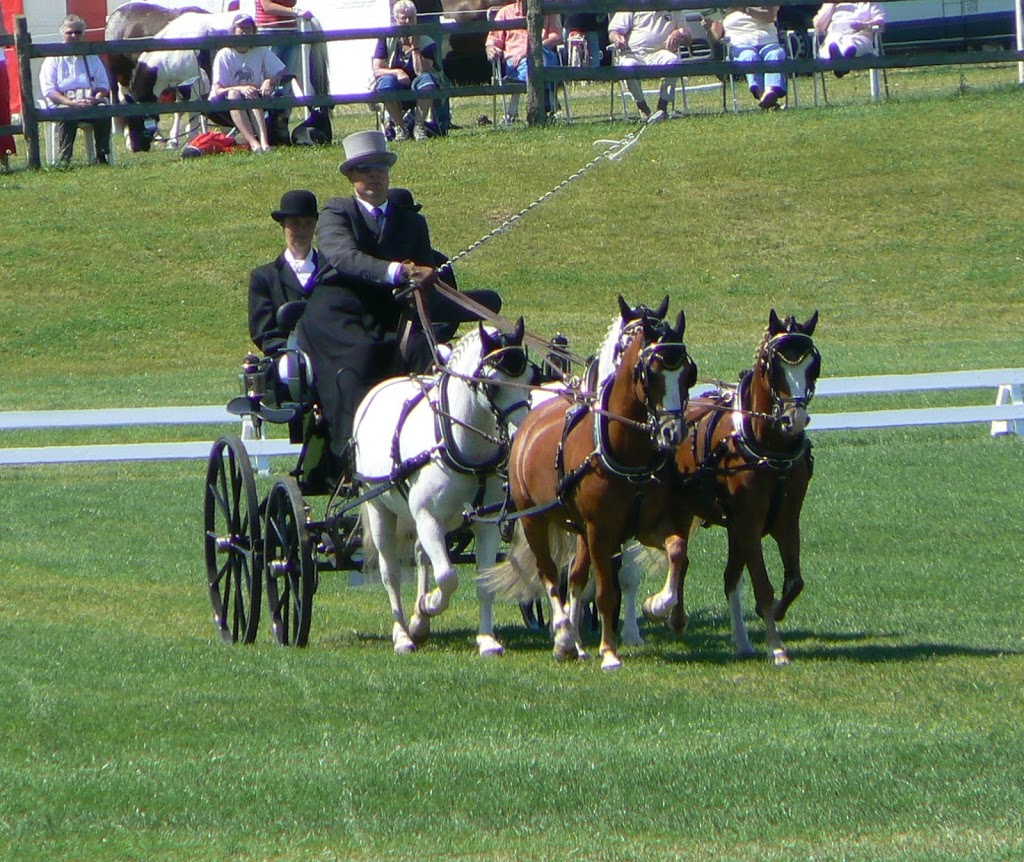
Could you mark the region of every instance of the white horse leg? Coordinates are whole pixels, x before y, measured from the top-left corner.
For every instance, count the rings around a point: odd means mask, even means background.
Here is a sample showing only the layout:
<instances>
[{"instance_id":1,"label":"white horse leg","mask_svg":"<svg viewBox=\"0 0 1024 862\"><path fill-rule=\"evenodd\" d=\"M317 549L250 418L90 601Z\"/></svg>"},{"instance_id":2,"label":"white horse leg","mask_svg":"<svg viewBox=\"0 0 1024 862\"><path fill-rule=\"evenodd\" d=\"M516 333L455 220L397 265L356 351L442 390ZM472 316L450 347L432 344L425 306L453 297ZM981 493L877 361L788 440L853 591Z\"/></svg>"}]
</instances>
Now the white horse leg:
<instances>
[{"instance_id":1,"label":"white horse leg","mask_svg":"<svg viewBox=\"0 0 1024 862\"><path fill-rule=\"evenodd\" d=\"M478 577L477 586L477 596L479 604L479 626L476 640L480 656L486 657L504 654L504 647L494 636L493 610L494 594L480 583L479 576L492 567L496 562L499 537L497 527L481 524L474 526L476 568Z\"/></svg>"},{"instance_id":2,"label":"white horse leg","mask_svg":"<svg viewBox=\"0 0 1024 862\"><path fill-rule=\"evenodd\" d=\"M633 645L642 645L644 641L639 628L638 619L638 594L642 578L642 572L634 553L632 553L634 546L639 550L637 543L631 543L630 547L623 550L621 558L622 562L618 576L623 599L623 623L620 637L622 644Z\"/></svg>"},{"instance_id":3,"label":"white horse leg","mask_svg":"<svg viewBox=\"0 0 1024 862\"><path fill-rule=\"evenodd\" d=\"M790 665L790 659L788 653L783 644L771 611L764 615L766 634L766 639L769 655L769 660L777 667L781 667Z\"/></svg>"},{"instance_id":4,"label":"white horse leg","mask_svg":"<svg viewBox=\"0 0 1024 862\"><path fill-rule=\"evenodd\" d=\"M734 645L735 655L740 658L750 658L756 655L755 651L750 641L748 631L744 621L741 602L741 581L728 596L732 627L732 641Z\"/></svg>"},{"instance_id":5,"label":"white horse leg","mask_svg":"<svg viewBox=\"0 0 1024 862\"><path fill-rule=\"evenodd\" d=\"M421 600L429 592L429 581L432 570L429 558L423 548L421 543L417 540L414 547L416 578L416 608ZM422 644L429 638L431 625L429 616L419 614L417 610L414 614L409 627L410 635L416 644Z\"/></svg>"},{"instance_id":6,"label":"white horse leg","mask_svg":"<svg viewBox=\"0 0 1024 862\"><path fill-rule=\"evenodd\" d=\"M415 645L409 634L402 605L400 586L401 563L395 552L396 528L396 519L388 512L380 510L371 504L367 504L364 515L364 528L370 533L371 539L377 549L381 581L388 595L394 620L392 634L394 649L397 654L405 654L415 650Z\"/></svg>"},{"instance_id":7,"label":"white horse leg","mask_svg":"<svg viewBox=\"0 0 1024 862\"><path fill-rule=\"evenodd\" d=\"M581 635L583 610L585 605L592 600L593 590L586 587L582 590L576 590L570 583L568 599L569 604L568 611L568 618L576 637L576 650L578 660L583 661L587 660L589 656L582 641ZM593 583L588 581L588 587ZM589 597L587 592L592 593Z\"/></svg>"},{"instance_id":8,"label":"white horse leg","mask_svg":"<svg viewBox=\"0 0 1024 862\"><path fill-rule=\"evenodd\" d=\"M454 593L458 586L458 576L448 557L444 527L431 514L423 512L417 519L416 525L418 538L433 567L435 587L431 592L418 595L416 609L411 622L410 630L414 639L426 623L426 631L430 631L428 618L436 616L446 610Z\"/></svg>"},{"instance_id":9,"label":"white horse leg","mask_svg":"<svg viewBox=\"0 0 1024 862\"><path fill-rule=\"evenodd\" d=\"M166 149L177 149L179 142L181 123L183 114L179 113L174 113L166 144Z\"/></svg>"}]
</instances>

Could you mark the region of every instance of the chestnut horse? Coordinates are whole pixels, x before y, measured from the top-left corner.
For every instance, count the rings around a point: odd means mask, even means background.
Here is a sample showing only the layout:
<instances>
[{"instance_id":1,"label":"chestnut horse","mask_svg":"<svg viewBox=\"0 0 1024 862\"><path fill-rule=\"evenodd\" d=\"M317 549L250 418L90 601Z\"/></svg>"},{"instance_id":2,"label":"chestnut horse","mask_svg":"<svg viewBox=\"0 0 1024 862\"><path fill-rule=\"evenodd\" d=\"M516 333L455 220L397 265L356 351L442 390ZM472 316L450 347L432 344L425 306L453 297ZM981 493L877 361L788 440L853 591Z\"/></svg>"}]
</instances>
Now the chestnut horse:
<instances>
[{"instance_id":1,"label":"chestnut horse","mask_svg":"<svg viewBox=\"0 0 1024 862\"><path fill-rule=\"evenodd\" d=\"M647 313L633 320L632 311L619 296L620 316L610 330L601 355L622 350L613 373L599 384L597 395L584 401L559 398L545 402L528 413L513 440L509 461L509 493L518 512L514 542L507 561L485 576L489 585L504 597L524 599L540 580L550 602L556 659L585 658L578 632L582 595L593 559L597 587L596 601L602 622L601 644L602 668L608 670L620 667L614 631L620 595L611 560L630 533L636 495L682 439L682 409L697 372L683 342L686 316L680 311L674 326ZM569 613L559 596L560 551L552 551L552 532L567 531L581 535L586 553L578 554L569 571Z\"/></svg>"},{"instance_id":2,"label":"chestnut horse","mask_svg":"<svg viewBox=\"0 0 1024 862\"><path fill-rule=\"evenodd\" d=\"M728 534L728 554L723 581L730 608L734 647L740 658L754 655L742 614L739 585L744 568L750 573L758 614L763 618L771 661L780 666L790 663L776 626L803 588L800 564L800 513L812 471L811 444L804 431L809 421L807 410L820 370L820 356L812 338L818 318L817 311L802 325L792 315L782 322L772 308L767 328L755 355L753 368L742 375L737 390L712 393L692 400L686 412L689 436L676 450L674 460L645 491L636 534L637 540L648 547L664 549L670 564L665 588L642 603L645 616L651 620L668 620L672 628L681 634L687 622L682 592L688 564L687 542L700 523L726 526ZM770 534L777 544L785 571L782 595L777 601L762 552L762 537Z\"/></svg>"}]
</instances>

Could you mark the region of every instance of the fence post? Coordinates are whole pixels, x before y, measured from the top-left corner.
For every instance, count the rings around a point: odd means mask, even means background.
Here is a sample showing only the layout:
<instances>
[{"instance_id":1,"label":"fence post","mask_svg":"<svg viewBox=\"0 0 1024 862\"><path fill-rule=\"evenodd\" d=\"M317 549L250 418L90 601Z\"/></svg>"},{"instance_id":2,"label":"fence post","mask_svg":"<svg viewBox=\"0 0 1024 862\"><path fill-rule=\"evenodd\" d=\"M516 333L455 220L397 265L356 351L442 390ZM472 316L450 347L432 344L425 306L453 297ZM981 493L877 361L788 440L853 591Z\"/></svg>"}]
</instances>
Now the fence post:
<instances>
[{"instance_id":1,"label":"fence post","mask_svg":"<svg viewBox=\"0 0 1024 862\"><path fill-rule=\"evenodd\" d=\"M528 68L527 79L527 122L529 126L543 125L546 121L546 114L544 110L544 89L546 85L546 76L544 72L543 43L543 27L544 17L542 0L526 0L526 9L528 44L527 64Z\"/></svg>"},{"instance_id":2,"label":"fence post","mask_svg":"<svg viewBox=\"0 0 1024 862\"><path fill-rule=\"evenodd\" d=\"M39 127L37 119L30 58L31 40L25 16L21 15L14 18L15 32L15 47L19 71L23 134L26 144L28 167L37 170L41 168L39 140Z\"/></svg>"}]
</instances>

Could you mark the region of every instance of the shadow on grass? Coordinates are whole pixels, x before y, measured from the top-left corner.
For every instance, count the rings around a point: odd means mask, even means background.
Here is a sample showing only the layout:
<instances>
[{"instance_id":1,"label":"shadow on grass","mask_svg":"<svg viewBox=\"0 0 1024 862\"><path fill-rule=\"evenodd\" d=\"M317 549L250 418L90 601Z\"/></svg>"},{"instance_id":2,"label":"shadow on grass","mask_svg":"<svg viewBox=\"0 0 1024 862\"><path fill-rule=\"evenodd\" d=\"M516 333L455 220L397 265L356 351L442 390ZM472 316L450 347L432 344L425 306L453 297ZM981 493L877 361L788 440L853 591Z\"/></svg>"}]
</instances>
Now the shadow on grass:
<instances>
[{"instance_id":1,"label":"shadow on grass","mask_svg":"<svg viewBox=\"0 0 1024 862\"><path fill-rule=\"evenodd\" d=\"M908 662L947 657L997 657L1007 655L1024 655L1024 650L990 648L951 643L914 642L901 644L897 642L905 636L898 632L854 631L850 632L814 631L807 629L788 629L782 628L783 640L795 661L854 661L867 663ZM622 649L637 658L643 657L667 663L729 664L737 661L731 641L730 622L726 613L704 609L692 612L686 633L679 638L665 626L641 622L641 632L645 640L644 646L627 646ZM524 625L500 627L495 634L511 652L551 652L551 639L546 631L533 631ZM476 630L465 627L446 628L443 617L436 621L430 638L423 646L423 650L454 651L475 650ZM766 654L763 625L757 617L746 619L752 642L759 655L752 660L763 660ZM360 642L390 645L390 635L355 633L349 636ZM596 653L599 637L598 629L584 629L583 642ZM333 638L325 641L324 646L334 648L342 646L342 639Z\"/></svg>"}]
</instances>

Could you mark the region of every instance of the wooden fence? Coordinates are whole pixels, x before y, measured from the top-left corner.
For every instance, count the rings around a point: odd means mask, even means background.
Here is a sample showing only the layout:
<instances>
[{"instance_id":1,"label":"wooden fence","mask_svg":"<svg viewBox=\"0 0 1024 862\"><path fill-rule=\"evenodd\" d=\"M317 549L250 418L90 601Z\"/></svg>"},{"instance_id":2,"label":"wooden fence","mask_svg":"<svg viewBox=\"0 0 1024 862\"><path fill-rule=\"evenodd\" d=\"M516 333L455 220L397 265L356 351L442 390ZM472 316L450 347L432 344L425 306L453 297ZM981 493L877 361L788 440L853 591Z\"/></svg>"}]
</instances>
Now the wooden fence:
<instances>
[{"instance_id":1,"label":"wooden fence","mask_svg":"<svg viewBox=\"0 0 1024 862\"><path fill-rule=\"evenodd\" d=\"M752 70L775 70L790 74L812 74L822 70L816 58L787 60L780 64L740 63L723 60L696 61L656 67L544 67L539 38L543 13L661 9L704 10L708 5L697 0L588 0L584 7L570 0L526 0L526 18L494 24L486 20L434 21L405 26L351 30L228 36L170 40L151 38L71 44L33 42L24 16L16 17L14 40L21 84L22 124L0 129L24 135L29 166L40 168L39 122L63 119L88 119L204 112L223 109L223 105L204 99L175 103L124 104L71 109L38 109L36 84L31 73L31 60L53 56L140 52L148 50L216 50L225 46L244 46L327 43L336 41L375 39L395 35L426 34L440 44L444 37L484 33L494 29L526 28L532 33L528 83L511 88L527 94L527 123L537 126L546 122L543 92L548 82L637 80L681 76L741 76ZM894 56L864 56L835 62L835 68L855 70L969 65L981 63L1024 62L1024 50L1019 49L979 52L936 52ZM232 108L275 108L318 107L379 102L379 96L370 92L354 94L264 98L232 101ZM509 86L491 83L487 85L448 87L435 91L438 97L484 96L510 92ZM780 5L799 5L797 0L780 0ZM9 37L0 39L0 45L11 44Z\"/></svg>"}]
</instances>

